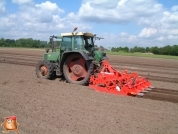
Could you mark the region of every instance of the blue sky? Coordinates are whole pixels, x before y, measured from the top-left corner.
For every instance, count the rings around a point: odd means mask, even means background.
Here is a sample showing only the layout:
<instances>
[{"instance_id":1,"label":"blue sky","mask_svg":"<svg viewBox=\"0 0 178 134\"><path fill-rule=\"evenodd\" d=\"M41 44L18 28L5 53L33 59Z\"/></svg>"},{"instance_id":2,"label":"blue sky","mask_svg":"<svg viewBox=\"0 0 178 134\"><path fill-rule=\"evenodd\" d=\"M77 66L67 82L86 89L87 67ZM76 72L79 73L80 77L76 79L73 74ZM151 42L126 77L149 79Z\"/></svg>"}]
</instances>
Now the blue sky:
<instances>
[{"instance_id":1,"label":"blue sky","mask_svg":"<svg viewBox=\"0 0 178 134\"><path fill-rule=\"evenodd\" d=\"M111 0L88 0L77 0L73 1L69 0L52 0L48 1L42 0L0 0L0 38L12 38L16 39L21 38L31 38L44 40L48 40L50 35L58 35L62 32L71 32L76 25L79 31L83 31L95 33L99 36L104 37L104 40L98 41L97 40L97 44L105 46L106 48L110 47L129 46L127 47L142 46L156 46L161 47L161 46L178 44L178 0Z\"/></svg>"}]
</instances>

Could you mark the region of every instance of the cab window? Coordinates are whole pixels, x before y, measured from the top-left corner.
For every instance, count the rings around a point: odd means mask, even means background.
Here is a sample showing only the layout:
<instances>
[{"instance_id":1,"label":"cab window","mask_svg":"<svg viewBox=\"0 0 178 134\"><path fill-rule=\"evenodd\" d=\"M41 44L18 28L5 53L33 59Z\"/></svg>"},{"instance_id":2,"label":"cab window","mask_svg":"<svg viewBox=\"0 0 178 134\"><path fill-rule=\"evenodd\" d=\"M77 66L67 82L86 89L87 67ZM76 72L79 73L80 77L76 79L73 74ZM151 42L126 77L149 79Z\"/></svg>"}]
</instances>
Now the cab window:
<instances>
[{"instance_id":1,"label":"cab window","mask_svg":"<svg viewBox=\"0 0 178 134\"><path fill-rule=\"evenodd\" d=\"M71 49L72 47L72 37L70 36L64 36L62 40L62 44L61 44L63 48L65 47L67 49Z\"/></svg>"},{"instance_id":2,"label":"cab window","mask_svg":"<svg viewBox=\"0 0 178 134\"><path fill-rule=\"evenodd\" d=\"M86 49L84 47L84 43L83 36L74 36L74 49L77 50L81 50Z\"/></svg>"}]
</instances>

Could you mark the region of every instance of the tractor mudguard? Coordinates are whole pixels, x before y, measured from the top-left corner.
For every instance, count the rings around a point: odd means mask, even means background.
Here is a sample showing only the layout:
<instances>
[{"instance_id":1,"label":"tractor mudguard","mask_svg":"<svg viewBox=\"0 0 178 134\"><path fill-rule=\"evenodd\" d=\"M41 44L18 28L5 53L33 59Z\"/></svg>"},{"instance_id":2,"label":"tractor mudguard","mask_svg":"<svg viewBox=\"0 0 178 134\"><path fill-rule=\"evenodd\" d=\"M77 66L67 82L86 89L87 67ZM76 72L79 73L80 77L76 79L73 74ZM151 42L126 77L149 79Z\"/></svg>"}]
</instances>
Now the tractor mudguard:
<instances>
[{"instance_id":1,"label":"tractor mudguard","mask_svg":"<svg viewBox=\"0 0 178 134\"><path fill-rule=\"evenodd\" d=\"M69 53L71 54L76 53L77 53L81 54L84 58L86 60L91 60L95 59L91 56L87 55L88 54L84 51L65 51L62 56L62 60L61 61L66 58Z\"/></svg>"},{"instance_id":2,"label":"tractor mudguard","mask_svg":"<svg viewBox=\"0 0 178 134\"><path fill-rule=\"evenodd\" d=\"M84 51L66 51L64 52L63 52L61 60L60 68L62 69L62 66L64 62L68 55L74 54L74 53L78 54L78 53L82 55L82 56L86 61L95 59L91 56L87 55L88 54Z\"/></svg>"}]
</instances>

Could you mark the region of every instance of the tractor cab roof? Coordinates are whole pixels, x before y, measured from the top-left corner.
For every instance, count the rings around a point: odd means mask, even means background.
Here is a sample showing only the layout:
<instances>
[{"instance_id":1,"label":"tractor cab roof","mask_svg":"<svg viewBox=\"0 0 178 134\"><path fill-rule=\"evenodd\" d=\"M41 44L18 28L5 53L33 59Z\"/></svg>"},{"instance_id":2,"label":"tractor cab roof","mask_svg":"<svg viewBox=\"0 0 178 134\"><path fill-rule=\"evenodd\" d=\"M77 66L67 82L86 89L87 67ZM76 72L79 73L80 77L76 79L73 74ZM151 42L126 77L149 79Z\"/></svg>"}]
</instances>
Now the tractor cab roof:
<instances>
[{"instance_id":1,"label":"tractor cab roof","mask_svg":"<svg viewBox=\"0 0 178 134\"><path fill-rule=\"evenodd\" d=\"M80 35L88 36L93 37L97 35L91 33L85 32L72 32L70 33L61 33L61 36L67 36Z\"/></svg>"}]
</instances>

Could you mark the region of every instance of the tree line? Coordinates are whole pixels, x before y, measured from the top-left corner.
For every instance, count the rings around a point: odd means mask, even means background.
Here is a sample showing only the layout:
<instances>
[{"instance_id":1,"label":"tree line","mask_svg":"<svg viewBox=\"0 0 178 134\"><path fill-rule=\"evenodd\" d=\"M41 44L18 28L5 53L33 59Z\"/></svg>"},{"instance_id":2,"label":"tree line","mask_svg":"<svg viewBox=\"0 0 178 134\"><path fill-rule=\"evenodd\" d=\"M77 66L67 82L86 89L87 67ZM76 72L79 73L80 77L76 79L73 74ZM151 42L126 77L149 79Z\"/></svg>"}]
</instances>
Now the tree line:
<instances>
[{"instance_id":1,"label":"tree line","mask_svg":"<svg viewBox=\"0 0 178 134\"><path fill-rule=\"evenodd\" d=\"M129 49L128 47L112 47L111 50L113 52L130 52L132 53L137 52L146 53L150 53L162 55L167 55L178 56L178 45L172 45L174 46L166 45L168 46L160 47L155 46L153 47L144 47L146 48L142 47L138 47L136 46L134 47Z\"/></svg>"},{"instance_id":2,"label":"tree line","mask_svg":"<svg viewBox=\"0 0 178 134\"><path fill-rule=\"evenodd\" d=\"M155 46L153 47L140 47L136 46L132 48L124 47L112 47L110 50L113 52L128 52L132 53L137 52L146 53L150 53L164 55L169 55L178 56L178 45L172 45L174 46L166 45L168 46L160 47ZM0 47L18 47L35 48L44 48L49 46L49 43L46 41L37 40L30 38L21 38L16 40L14 39L7 39L1 38L0 41ZM100 46L101 49L105 50L103 46ZM98 45L94 46L97 47L97 46Z\"/></svg>"},{"instance_id":3,"label":"tree line","mask_svg":"<svg viewBox=\"0 0 178 134\"><path fill-rule=\"evenodd\" d=\"M48 42L47 41L35 40L31 38L21 38L16 40L14 39L7 39L1 38L0 41L0 47L19 47L34 48L43 48L48 45Z\"/></svg>"}]
</instances>

